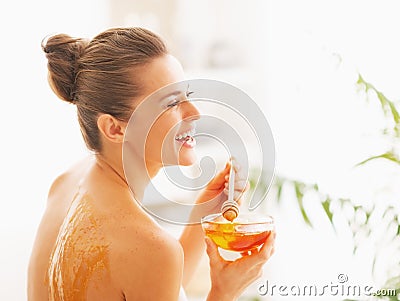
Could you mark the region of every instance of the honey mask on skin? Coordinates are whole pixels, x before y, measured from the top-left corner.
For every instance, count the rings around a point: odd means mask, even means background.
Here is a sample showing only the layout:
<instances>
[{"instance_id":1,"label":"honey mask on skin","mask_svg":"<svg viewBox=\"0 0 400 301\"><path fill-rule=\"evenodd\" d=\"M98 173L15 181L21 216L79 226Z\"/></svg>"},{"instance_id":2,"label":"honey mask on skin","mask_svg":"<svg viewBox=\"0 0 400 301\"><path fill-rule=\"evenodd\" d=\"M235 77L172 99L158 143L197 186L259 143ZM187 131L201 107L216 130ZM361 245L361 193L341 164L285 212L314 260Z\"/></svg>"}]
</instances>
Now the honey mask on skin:
<instances>
[{"instance_id":1,"label":"honey mask on skin","mask_svg":"<svg viewBox=\"0 0 400 301\"><path fill-rule=\"evenodd\" d=\"M55 246L51 255L48 271L48 276L51 280L49 284L49 300L53 301L70 300L85 300L87 296L87 292L91 281L107 275L109 271L109 246L104 243L104 238L101 225L103 221L99 218L94 216L93 211L92 201L90 197L84 194L80 199L78 194L77 194L60 229Z\"/></svg>"}]
</instances>

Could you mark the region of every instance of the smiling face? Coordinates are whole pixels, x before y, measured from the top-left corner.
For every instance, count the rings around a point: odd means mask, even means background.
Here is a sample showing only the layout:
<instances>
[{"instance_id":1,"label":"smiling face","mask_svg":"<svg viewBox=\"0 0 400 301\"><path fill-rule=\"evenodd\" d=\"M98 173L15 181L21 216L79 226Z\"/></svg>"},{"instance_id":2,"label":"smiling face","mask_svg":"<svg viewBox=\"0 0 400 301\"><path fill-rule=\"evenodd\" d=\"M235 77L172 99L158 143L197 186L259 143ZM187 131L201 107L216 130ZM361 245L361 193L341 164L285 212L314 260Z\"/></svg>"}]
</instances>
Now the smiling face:
<instances>
[{"instance_id":1,"label":"smiling face","mask_svg":"<svg viewBox=\"0 0 400 301\"><path fill-rule=\"evenodd\" d=\"M196 142L193 136L195 131L195 126L194 122L199 118L199 113L195 106L186 99L190 94L190 87L177 83L184 80L184 74L180 64L172 55L166 55L155 59L141 69L142 73L141 80L145 85L143 88L144 101L138 105L132 117L133 124L128 125L134 129L130 137L135 137L131 144L135 143L138 152L144 155L146 165L148 169L159 168L166 165L190 165L194 163L196 159L194 149ZM144 135L143 139L138 138L139 135Z\"/></svg>"}]
</instances>

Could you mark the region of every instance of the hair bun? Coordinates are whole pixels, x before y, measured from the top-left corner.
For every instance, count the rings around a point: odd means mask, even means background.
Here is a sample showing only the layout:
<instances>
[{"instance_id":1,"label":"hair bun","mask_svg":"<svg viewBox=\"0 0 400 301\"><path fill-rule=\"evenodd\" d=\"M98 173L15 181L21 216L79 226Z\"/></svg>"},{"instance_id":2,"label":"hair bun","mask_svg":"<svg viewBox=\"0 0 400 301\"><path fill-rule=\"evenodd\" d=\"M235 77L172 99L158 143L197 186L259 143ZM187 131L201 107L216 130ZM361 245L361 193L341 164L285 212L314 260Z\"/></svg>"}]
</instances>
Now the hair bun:
<instances>
[{"instance_id":1,"label":"hair bun","mask_svg":"<svg viewBox=\"0 0 400 301\"><path fill-rule=\"evenodd\" d=\"M42 48L46 55L47 60L48 58L49 83L52 89L57 96L63 100L72 103L76 100L75 94L76 90L76 78L79 68L79 58L83 55L85 47L87 46L88 42L83 39L70 37L69 35L63 34L58 34L45 39L42 43Z\"/></svg>"}]
</instances>

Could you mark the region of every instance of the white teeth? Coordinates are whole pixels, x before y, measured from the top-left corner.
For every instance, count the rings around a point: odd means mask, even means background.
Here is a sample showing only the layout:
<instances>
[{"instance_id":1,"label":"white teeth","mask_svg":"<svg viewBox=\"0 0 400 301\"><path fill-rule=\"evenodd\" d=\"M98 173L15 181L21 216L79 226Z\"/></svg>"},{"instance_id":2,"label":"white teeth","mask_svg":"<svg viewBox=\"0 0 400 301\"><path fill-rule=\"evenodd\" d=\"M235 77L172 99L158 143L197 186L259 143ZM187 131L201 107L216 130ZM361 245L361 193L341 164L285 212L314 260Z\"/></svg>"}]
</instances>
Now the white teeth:
<instances>
[{"instance_id":1,"label":"white teeth","mask_svg":"<svg viewBox=\"0 0 400 301\"><path fill-rule=\"evenodd\" d=\"M191 130L190 130L181 134L177 135L175 139L179 140L188 136L193 136L195 134L195 130L193 129Z\"/></svg>"}]
</instances>

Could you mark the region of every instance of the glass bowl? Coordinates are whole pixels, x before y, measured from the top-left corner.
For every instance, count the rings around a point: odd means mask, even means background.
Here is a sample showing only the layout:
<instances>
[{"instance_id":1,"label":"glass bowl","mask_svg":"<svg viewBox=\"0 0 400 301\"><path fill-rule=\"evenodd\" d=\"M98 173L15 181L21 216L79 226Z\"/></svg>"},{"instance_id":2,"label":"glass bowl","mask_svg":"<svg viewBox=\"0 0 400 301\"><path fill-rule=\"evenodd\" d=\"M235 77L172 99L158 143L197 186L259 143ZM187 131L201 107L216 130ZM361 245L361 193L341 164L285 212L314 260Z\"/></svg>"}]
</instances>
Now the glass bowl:
<instances>
[{"instance_id":1,"label":"glass bowl","mask_svg":"<svg viewBox=\"0 0 400 301\"><path fill-rule=\"evenodd\" d=\"M267 215L251 214L241 214L232 222L227 220L219 213L205 216L201 220L202 227L206 235L210 238L221 248L227 250L239 252L247 252L257 248L264 243L269 235L275 228L273 218Z\"/></svg>"}]
</instances>

